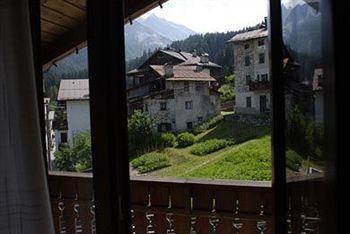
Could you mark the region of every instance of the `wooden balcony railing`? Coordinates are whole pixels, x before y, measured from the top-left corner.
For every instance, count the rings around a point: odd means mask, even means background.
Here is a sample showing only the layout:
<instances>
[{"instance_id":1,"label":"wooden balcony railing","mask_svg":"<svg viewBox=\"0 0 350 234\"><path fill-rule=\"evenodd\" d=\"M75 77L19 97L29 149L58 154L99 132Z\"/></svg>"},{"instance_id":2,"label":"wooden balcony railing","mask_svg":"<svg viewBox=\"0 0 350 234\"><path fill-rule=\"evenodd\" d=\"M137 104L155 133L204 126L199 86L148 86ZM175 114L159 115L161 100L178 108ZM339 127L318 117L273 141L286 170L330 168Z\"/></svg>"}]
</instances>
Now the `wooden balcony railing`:
<instances>
[{"instance_id":1,"label":"wooden balcony railing","mask_svg":"<svg viewBox=\"0 0 350 234\"><path fill-rule=\"evenodd\" d=\"M133 229L135 233L236 233L235 231L242 233L273 233L272 218L272 191L270 182L234 181L195 180L177 179L164 179L144 177L131 178L131 196ZM95 233L94 202L93 204L92 174L62 173L50 172L49 179L50 192L56 231L58 233Z\"/></svg>"}]
</instances>

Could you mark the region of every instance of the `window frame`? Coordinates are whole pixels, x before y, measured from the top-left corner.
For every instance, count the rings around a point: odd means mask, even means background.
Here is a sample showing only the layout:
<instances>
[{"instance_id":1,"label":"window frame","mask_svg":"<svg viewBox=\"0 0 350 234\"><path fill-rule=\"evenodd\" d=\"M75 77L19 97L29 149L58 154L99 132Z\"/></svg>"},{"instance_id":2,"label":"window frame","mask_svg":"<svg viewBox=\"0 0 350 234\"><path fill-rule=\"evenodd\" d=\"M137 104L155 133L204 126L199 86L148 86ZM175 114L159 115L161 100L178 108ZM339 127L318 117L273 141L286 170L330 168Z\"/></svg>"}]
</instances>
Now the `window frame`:
<instances>
[{"instance_id":1,"label":"window frame","mask_svg":"<svg viewBox=\"0 0 350 234\"><path fill-rule=\"evenodd\" d=\"M163 111L167 111L167 102L160 102L160 109L158 110Z\"/></svg>"},{"instance_id":2,"label":"window frame","mask_svg":"<svg viewBox=\"0 0 350 234\"><path fill-rule=\"evenodd\" d=\"M259 64L265 64L265 53L260 53L258 54L259 60L258 58Z\"/></svg>"},{"instance_id":3,"label":"window frame","mask_svg":"<svg viewBox=\"0 0 350 234\"><path fill-rule=\"evenodd\" d=\"M188 110L192 110L193 108L193 101L192 100L190 101L185 101L185 109Z\"/></svg>"},{"instance_id":4,"label":"window frame","mask_svg":"<svg viewBox=\"0 0 350 234\"><path fill-rule=\"evenodd\" d=\"M247 96L246 99L246 108L252 108L252 97L251 96Z\"/></svg>"}]
</instances>

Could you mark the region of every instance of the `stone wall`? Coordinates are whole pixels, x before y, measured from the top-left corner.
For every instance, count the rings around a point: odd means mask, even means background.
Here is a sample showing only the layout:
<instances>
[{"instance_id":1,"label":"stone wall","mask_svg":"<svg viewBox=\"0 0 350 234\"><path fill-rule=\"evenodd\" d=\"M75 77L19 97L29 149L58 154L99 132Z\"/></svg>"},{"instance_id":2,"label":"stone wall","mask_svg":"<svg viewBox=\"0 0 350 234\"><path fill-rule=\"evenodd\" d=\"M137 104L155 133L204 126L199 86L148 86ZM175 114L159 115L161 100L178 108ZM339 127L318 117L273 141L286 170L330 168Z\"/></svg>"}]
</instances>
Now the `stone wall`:
<instances>
[{"instance_id":1,"label":"stone wall","mask_svg":"<svg viewBox=\"0 0 350 234\"><path fill-rule=\"evenodd\" d=\"M265 38L265 43L262 47L257 44L260 39L255 39L237 43L234 44L234 48L235 64L234 63L236 79L235 82L236 99L235 108L236 112L241 113L260 113L260 96L264 95L267 96L268 102L268 109L270 105L270 94L269 90L261 91L250 91L247 82L246 76L249 75L251 78L251 80L257 80L257 76L264 74L269 74L269 62L267 46L267 38ZM246 97L249 96L252 98L252 108L247 108L246 103ZM265 63L261 64L259 62L259 54L264 52L265 58ZM249 55L251 63L250 66L245 66L245 57ZM245 49L245 45L249 45L249 48Z\"/></svg>"}]
</instances>

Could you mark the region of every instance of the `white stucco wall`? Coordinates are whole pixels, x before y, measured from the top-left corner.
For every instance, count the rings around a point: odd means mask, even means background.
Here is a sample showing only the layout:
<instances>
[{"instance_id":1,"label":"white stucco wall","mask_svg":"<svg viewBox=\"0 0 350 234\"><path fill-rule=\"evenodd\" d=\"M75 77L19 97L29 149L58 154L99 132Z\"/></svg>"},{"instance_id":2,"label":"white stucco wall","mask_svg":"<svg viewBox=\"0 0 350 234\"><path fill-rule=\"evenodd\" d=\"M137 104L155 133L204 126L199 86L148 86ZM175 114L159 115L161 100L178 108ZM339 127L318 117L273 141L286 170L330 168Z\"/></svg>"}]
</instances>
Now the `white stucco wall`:
<instances>
[{"instance_id":1,"label":"white stucco wall","mask_svg":"<svg viewBox=\"0 0 350 234\"><path fill-rule=\"evenodd\" d=\"M90 124L90 111L89 102L88 100L85 100L81 101L67 101L67 112L68 134L68 141L69 145L72 145L73 143L74 136L80 133L89 132L91 127Z\"/></svg>"},{"instance_id":2,"label":"white stucco wall","mask_svg":"<svg viewBox=\"0 0 350 234\"><path fill-rule=\"evenodd\" d=\"M144 102L148 107L148 112L151 117L156 119L156 123L172 123L172 131L179 132L187 130L187 122L192 122L193 126L199 125L198 117L202 117L203 121L218 114L220 111L220 103L219 94L210 94L208 86L208 82L189 82L189 91L184 91L184 82L178 81L173 82L167 80L166 85L167 89L174 90L174 99L170 99L150 98L145 100ZM160 103L167 103L167 110L160 111ZM192 109L186 109L186 101L192 101Z\"/></svg>"}]
</instances>

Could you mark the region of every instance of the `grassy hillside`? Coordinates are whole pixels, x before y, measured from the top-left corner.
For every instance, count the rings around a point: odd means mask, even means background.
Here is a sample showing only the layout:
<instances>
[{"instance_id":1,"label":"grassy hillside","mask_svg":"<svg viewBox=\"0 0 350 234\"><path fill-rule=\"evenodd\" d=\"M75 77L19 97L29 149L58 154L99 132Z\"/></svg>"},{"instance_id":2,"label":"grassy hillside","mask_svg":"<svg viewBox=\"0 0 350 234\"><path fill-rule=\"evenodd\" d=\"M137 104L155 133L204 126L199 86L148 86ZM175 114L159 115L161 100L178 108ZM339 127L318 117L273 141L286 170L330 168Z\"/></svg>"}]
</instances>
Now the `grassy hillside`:
<instances>
[{"instance_id":1,"label":"grassy hillside","mask_svg":"<svg viewBox=\"0 0 350 234\"><path fill-rule=\"evenodd\" d=\"M215 127L196 136L196 144L185 148L167 148L153 153L151 158L152 162L147 162L140 169L145 172L144 167L150 165L150 168L155 168L160 169L148 173L148 175L164 177L200 178L215 179L259 180L271 180L271 151L269 131L269 127L254 127L235 121L223 121ZM202 147L206 147L215 143L219 143L219 147L214 147L216 151L210 150L208 154L194 155L194 148ZM137 166L140 160L135 159L132 163ZM222 139L230 143L222 146ZM159 167L155 166L159 163Z\"/></svg>"}]
</instances>

